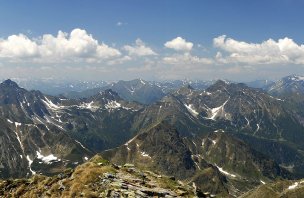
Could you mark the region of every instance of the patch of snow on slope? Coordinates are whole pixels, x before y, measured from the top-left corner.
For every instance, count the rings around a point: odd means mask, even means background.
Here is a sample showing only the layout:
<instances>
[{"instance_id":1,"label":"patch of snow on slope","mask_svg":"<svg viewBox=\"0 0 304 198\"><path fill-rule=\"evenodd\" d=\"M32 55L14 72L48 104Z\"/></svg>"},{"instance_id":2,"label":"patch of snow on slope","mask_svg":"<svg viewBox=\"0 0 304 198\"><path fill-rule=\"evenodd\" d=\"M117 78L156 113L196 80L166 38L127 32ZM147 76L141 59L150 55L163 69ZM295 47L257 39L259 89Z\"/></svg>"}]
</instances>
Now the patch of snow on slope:
<instances>
[{"instance_id":1,"label":"patch of snow on slope","mask_svg":"<svg viewBox=\"0 0 304 198\"><path fill-rule=\"evenodd\" d=\"M184 104L187 109L193 116L197 116L199 113L194 109L192 104L186 105L188 104Z\"/></svg>"},{"instance_id":2,"label":"patch of snow on slope","mask_svg":"<svg viewBox=\"0 0 304 198\"><path fill-rule=\"evenodd\" d=\"M200 166L199 165L194 158L194 155L191 155L191 157L193 161L199 170L201 170Z\"/></svg>"},{"instance_id":3,"label":"patch of snow on slope","mask_svg":"<svg viewBox=\"0 0 304 198\"><path fill-rule=\"evenodd\" d=\"M128 144L132 142L132 141L136 139L137 135L131 139L126 143L124 144L130 152L131 149L128 147Z\"/></svg>"},{"instance_id":4,"label":"patch of snow on slope","mask_svg":"<svg viewBox=\"0 0 304 198\"><path fill-rule=\"evenodd\" d=\"M304 81L304 76L295 76L291 78L291 80L296 81Z\"/></svg>"},{"instance_id":5,"label":"patch of snow on slope","mask_svg":"<svg viewBox=\"0 0 304 198\"><path fill-rule=\"evenodd\" d=\"M92 111L96 110L100 107L98 106L94 106L93 103L94 105L94 101L92 101L88 103L83 103L79 106L78 107L82 109L88 109Z\"/></svg>"},{"instance_id":6,"label":"patch of snow on slope","mask_svg":"<svg viewBox=\"0 0 304 198\"><path fill-rule=\"evenodd\" d=\"M61 108L62 108L62 107L55 104L50 100L46 97L45 98L44 96L45 100L42 99L42 100L50 109L57 110Z\"/></svg>"},{"instance_id":7,"label":"patch of snow on slope","mask_svg":"<svg viewBox=\"0 0 304 198\"><path fill-rule=\"evenodd\" d=\"M15 123L13 122L9 119L7 119L8 122L12 124Z\"/></svg>"},{"instance_id":8,"label":"patch of snow on slope","mask_svg":"<svg viewBox=\"0 0 304 198\"><path fill-rule=\"evenodd\" d=\"M143 151L142 150L141 154L144 158L145 157L151 158L148 154Z\"/></svg>"},{"instance_id":9,"label":"patch of snow on slope","mask_svg":"<svg viewBox=\"0 0 304 198\"><path fill-rule=\"evenodd\" d=\"M223 170L222 168L216 165L216 166L219 170L220 172L228 176L235 177L237 176L235 175Z\"/></svg>"},{"instance_id":10,"label":"patch of snow on slope","mask_svg":"<svg viewBox=\"0 0 304 198\"><path fill-rule=\"evenodd\" d=\"M53 160L54 161L60 161L60 159L59 159L55 156L52 154L51 154L47 156L43 156L40 152L36 151L37 157L37 158L41 160L45 163L47 164L51 164Z\"/></svg>"},{"instance_id":11,"label":"patch of snow on slope","mask_svg":"<svg viewBox=\"0 0 304 198\"><path fill-rule=\"evenodd\" d=\"M139 79L141 83L141 84L145 85L146 83L141 79Z\"/></svg>"},{"instance_id":12,"label":"patch of snow on slope","mask_svg":"<svg viewBox=\"0 0 304 198\"><path fill-rule=\"evenodd\" d=\"M218 129L213 132L217 133L219 132L223 133L226 132L222 129Z\"/></svg>"},{"instance_id":13,"label":"patch of snow on slope","mask_svg":"<svg viewBox=\"0 0 304 198\"><path fill-rule=\"evenodd\" d=\"M218 115L220 113L224 111L224 107L229 100L228 98L228 100L224 102L221 106L214 108L213 108L209 111L211 111L211 115L207 118L210 119L215 120L215 119Z\"/></svg>"},{"instance_id":14,"label":"patch of snow on slope","mask_svg":"<svg viewBox=\"0 0 304 198\"><path fill-rule=\"evenodd\" d=\"M260 129L260 125L258 124L257 123L257 127L256 131L258 131Z\"/></svg>"},{"instance_id":15,"label":"patch of snow on slope","mask_svg":"<svg viewBox=\"0 0 304 198\"><path fill-rule=\"evenodd\" d=\"M250 124L250 122L246 116L245 118L247 122L247 126L251 125Z\"/></svg>"},{"instance_id":16,"label":"patch of snow on slope","mask_svg":"<svg viewBox=\"0 0 304 198\"><path fill-rule=\"evenodd\" d=\"M15 122L16 130L14 131L16 135L18 141L23 152L24 154L24 147L21 141L21 139L17 131L17 127L21 125L21 123L19 123Z\"/></svg>"},{"instance_id":17,"label":"patch of snow on slope","mask_svg":"<svg viewBox=\"0 0 304 198\"><path fill-rule=\"evenodd\" d=\"M28 154L26 157L26 158L29 164L29 168L32 174L34 175L37 173L31 169L31 165L33 162L30 158Z\"/></svg>"},{"instance_id":18,"label":"patch of snow on slope","mask_svg":"<svg viewBox=\"0 0 304 198\"><path fill-rule=\"evenodd\" d=\"M108 102L105 106L106 109L116 109L121 107L121 104L115 101L112 101Z\"/></svg>"},{"instance_id":19,"label":"patch of snow on slope","mask_svg":"<svg viewBox=\"0 0 304 198\"><path fill-rule=\"evenodd\" d=\"M18 126L21 126L21 123L17 122L15 122L16 129Z\"/></svg>"},{"instance_id":20,"label":"patch of snow on slope","mask_svg":"<svg viewBox=\"0 0 304 198\"><path fill-rule=\"evenodd\" d=\"M294 184L289 186L288 189L289 190L295 189L298 185L300 183L296 182Z\"/></svg>"},{"instance_id":21,"label":"patch of snow on slope","mask_svg":"<svg viewBox=\"0 0 304 198\"><path fill-rule=\"evenodd\" d=\"M83 146L83 144L76 140L74 141L79 144L82 148L86 149L87 148Z\"/></svg>"}]
</instances>

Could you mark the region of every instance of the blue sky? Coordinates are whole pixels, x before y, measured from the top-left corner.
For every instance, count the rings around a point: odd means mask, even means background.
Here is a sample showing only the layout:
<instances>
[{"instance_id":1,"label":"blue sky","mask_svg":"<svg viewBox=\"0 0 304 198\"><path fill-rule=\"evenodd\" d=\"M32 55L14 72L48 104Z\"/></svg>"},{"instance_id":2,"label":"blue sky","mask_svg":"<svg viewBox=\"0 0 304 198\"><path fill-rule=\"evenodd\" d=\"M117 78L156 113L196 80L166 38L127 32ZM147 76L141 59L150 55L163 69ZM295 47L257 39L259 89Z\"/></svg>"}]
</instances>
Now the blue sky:
<instances>
[{"instance_id":1,"label":"blue sky","mask_svg":"<svg viewBox=\"0 0 304 198\"><path fill-rule=\"evenodd\" d=\"M30 0L28 1L0 1L0 74L2 78L21 77L31 77L42 78L51 76L61 78L107 80L130 79L140 77L150 80L177 79L185 78L196 79L210 79L223 78L241 81L266 78L271 79L276 79L289 74L304 74L304 59L303 14L304 1L296 0L270 0L266 1L232 0L179 1L167 0L142 1L138 0L104 1L91 0L83 1L52 1ZM58 38L58 31L63 32L62 36ZM74 38L70 39L73 31ZM50 39L44 35L51 35Z\"/></svg>"}]
</instances>

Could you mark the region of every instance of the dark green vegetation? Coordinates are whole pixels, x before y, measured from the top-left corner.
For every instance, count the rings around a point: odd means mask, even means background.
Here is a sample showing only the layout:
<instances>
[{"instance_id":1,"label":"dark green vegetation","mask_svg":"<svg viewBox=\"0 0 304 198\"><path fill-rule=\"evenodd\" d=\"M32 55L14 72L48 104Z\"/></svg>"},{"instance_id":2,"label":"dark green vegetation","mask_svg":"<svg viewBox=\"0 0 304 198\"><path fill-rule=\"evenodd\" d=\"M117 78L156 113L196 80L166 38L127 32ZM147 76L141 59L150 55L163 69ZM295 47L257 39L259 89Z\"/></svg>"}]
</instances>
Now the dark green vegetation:
<instances>
[{"instance_id":1,"label":"dark green vegetation","mask_svg":"<svg viewBox=\"0 0 304 198\"><path fill-rule=\"evenodd\" d=\"M181 181L185 184L193 185L206 194L210 193L221 197L238 196L264 183L270 183L279 179L298 179L304 177L304 121L303 111L298 108L301 104L300 96L296 99L278 96L272 96L260 89L250 88L243 84L237 84L218 81L204 90L195 89L188 84L177 89L169 86L165 87L139 80L117 83L110 88L116 89L121 88L120 93L133 87L133 92L126 92L122 97L111 89L107 89L92 96L80 99L68 99L64 97L47 96L38 91L28 91L19 87L15 82L8 80L0 84L0 126L1 156L0 173L2 178L20 178L40 173L51 176L59 173L68 167L73 168L80 163L84 162L97 153L101 153L104 158L119 165L130 163L144 170L152 170L164 175L171 176ZM164 181L168 186L173 185L170 181Z\"/></svg>"}]
</instances>

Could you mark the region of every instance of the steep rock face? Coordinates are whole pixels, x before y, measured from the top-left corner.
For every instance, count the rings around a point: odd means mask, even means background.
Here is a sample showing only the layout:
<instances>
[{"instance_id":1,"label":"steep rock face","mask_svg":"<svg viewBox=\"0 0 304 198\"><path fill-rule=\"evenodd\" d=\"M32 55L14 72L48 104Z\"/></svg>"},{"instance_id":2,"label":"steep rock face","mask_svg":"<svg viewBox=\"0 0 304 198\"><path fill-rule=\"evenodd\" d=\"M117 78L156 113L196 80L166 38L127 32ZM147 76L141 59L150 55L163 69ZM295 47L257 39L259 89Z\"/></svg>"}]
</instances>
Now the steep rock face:
<instances>
[{"instance_id":1,"label":"steep rock face","mask_svg":"<svg viewBox=\"0 0 304 198\"><path fill-rule=\"evenodd\" d=\"M295 114L291 109L286 106L284 101L278 98L275 98L260 90L250 88L243 84L228 84L223 81L218 81L204 91L197 91L189 89L188 93L184 91L182 93L178 91L173 94L187 107L187 109L201 124L214 128L214 130L221 129L227 131L236 132L267 139L274 139L280 141L289 141L303 148L302 140L304 139L304 128L302 123L303 117L299 114Z\"/></svg>"},{"instance_id":2,"label":"steep rock face","mask_svg":"<svg viewBox=\"0 0 304 198\"><path fill-rule=\"evenodd\" d=\"M187 110L187 108L180 99L172 95L166 96L160 101L150 105L143 109L139 115L137 116L134 124L139 128L144 129L152 125L156 124L160 122L165 121L175 127L179 132L181 136L191 136L196 134L203 133L209 131L209 128L201 123L192 113Z\"/></svg>"},{"instance_id":3,"label":"steep rock face","mask_svg":"<svg viewBox=\"0 0 304 198\"><path fill-rule=\"evenodd\" d=\"M209 134L205 137L201 139L197 138L193 138L188 140L188 144L191 149L194 156L198 158L202 158L209 163L213 164L219 168L226 175L231 178L244 180L244 179L248 182L256 183L259 184L263 180L267 181L273 179L277 178L279 176L287 177L291 175L289 175L288 171L281 169L277 163L273 160L259 152L253 149L244 142L226 133L222 132L214 132Z\"/></svg>"},{"instance_id":4,"label":"steep rock face","mask_svg":"<svg viewBox=\"0 0 304 198\"><path fill-rule=\"evenodd\" d=\"M157 170L166 175L173 175L179 179L194 182L198 187L204 191L211 191L215 193L223 192L230 193L230 195L237 196L251 188L258 185L262 182L268 182L279 177L289 177L289 172L280 168L276 162L262 154L251 148L243 142L227 134L218 132L201 137L198 136L181 138L178 132L171 126L164 121L148 130L139 134L120 147L102 152L102 156L118 164L130 163L153 170Z\"/></svg>"},{"instance_id":5,"label":"steep rock face","mask_svg":"<svg viewBox=\"0 0 304 198\"><path fill-rule=\"evenodd\" d=\"M292 94L303 95L304 93L304 76L294 75L290 75L292 76L287 76L276 82L271 86L268 88L268 92L273 95L280 96L286 96Z\"/></svg>"},{"instance_id":6,"label":"steep rock face","mask_svg":"<svg viewBox=\"0 0 304 198\"><path fill-rule=\"evenodd\" d=\"M280 142L273 140L268 140L242 134L235 134L238 138L243 140L244 141L250 146L256 150L268 156L279 164L280 167L287 170L292 173L293 177L298 179L304 177L303 171L304 165L304 157L303 152L299 149L298 149L296 145L288 143L289 142Z\"/></svg>"},{"instance_id":7,"label":"steep rock face","mask_svg":"<svg viewBox=\"0 0 304 198\"><path fill-rule=\"evenodd\" d=\"M28 164L26 160L23 160L24 155L22 155L22 149L19 145L18 138L14 131L10 129L7 125L6 120L1 119L0 122L1 129L0 132L0 146L1 152L0 157L1 155L0 162L0 177L2 178L15 177L21 177L26 175L28 171Z\"/></svg>"},{"instance_id":8,"label":"steep rock face","mask_svg":"<svg viewBox=\"0 0 304 198\"><path fill-rule=\"evenodd\" d=\"M51 122L49 118L51 114L48 110L45 104L47 98L37 91L33 91L29 92L21 88L11 80L7 80L0 84L0 103L1 125L1 138L3 150L1 157L2 168L1 172L3 177L20 177L40 172L47 174L60 167L73 165L71 160L77 161L81 161L84 155L90 156L91 152L85 149L84 149L71 138L59 127L55 124L50 124ZM37 169L34 164L40 164L50 168L48 169Z\"/></svg>"},{"instance_id":9,"label":"steep rock face","mask_svg":"<svg viewBox=\"0 0 304 198\"><path fill-rule=\"evenodd\" d=\"M45 174L53 174L54 172L62 170L65 166L72 167L90 157L94 152L117 146L121 144L132 137L138 129L133 127L134 117L142 109L142 105L135 103L122 100L117 93L111 90L107 90L89 98L78 100L71 100L61 97L44 96L40 91L28 91L19 87L14 81L8 80L0 84L0 112L2 124L2 145L11 145L14 154L10 154L6 152L2 152L1 159L3 170L3 177L17 176L20 177L41 172ZM23 172L15 168L17 163L22 164Z\"/></svg>"},{"instance_id":10,"label":"steep rock face","mask_svg":"<svg viewBox=\"0 0 304 198\"><path fill-rule=\"evenodd\" d=\"M138 166L161 172L162 174L175 176L177 178L191 183L194 182L196 186L204 192L208 191L214 194L219 194L224 193L227 197L228 191L225 185L225 177L220 174L216 167L212 166L202 159L198 162L194 162L192 154L188 147L175 129L165 122L161 122L161 123L144 132L139 134L124 145L115 149L102 152L102 156L118 164L132 163Z\"/></svg>"},{"instance_id":11,"label":"steep rock face","mask_svg":"<svg viewBox=\"0 0 304 198\"><path fill-rule=\"evenodd\" d=\"M169 125L165 123L161 123L147 131L139 134L129 141L124 145L115 150L106 151L102 154L105 156L109 156L114 163L138 163L144 166L148 166L151 168L155 168L162 171L164 174L173 175L177 176L179 178L192 176L195 171L195 165L191 158L191 154L177 132Z\"/></svg>"}]
</instances>

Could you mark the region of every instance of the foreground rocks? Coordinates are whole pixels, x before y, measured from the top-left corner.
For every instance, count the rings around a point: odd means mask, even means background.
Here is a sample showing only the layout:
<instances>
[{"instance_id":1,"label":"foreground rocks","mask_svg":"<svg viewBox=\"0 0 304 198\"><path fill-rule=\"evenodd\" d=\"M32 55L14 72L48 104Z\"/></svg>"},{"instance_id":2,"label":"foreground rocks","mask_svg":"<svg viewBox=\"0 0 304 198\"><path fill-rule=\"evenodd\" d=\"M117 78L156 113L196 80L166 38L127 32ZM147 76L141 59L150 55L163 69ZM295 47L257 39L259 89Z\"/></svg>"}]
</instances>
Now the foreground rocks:
<instances>
[{"instance_id":1,"label":"foreground rocks","mask_svg":"<svg viewBox=\"0 0 304 198\"><path fill-rule=\"evenodd\" d=\"M203 193L193 185L187 185L177 180L173 177L164 176L150 171L141 170L135 167L131 164L122 167L112 164L98 156L96 156L89 161L79 166L75 170L69 169L58 175L52 177L48 177L40 175L36 175L29 179L21 179L0 181L0 197L83 197L215 197L207 193Z\"/></svg>"}]
</instances>

